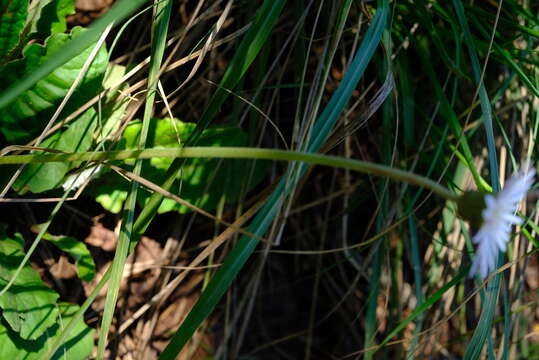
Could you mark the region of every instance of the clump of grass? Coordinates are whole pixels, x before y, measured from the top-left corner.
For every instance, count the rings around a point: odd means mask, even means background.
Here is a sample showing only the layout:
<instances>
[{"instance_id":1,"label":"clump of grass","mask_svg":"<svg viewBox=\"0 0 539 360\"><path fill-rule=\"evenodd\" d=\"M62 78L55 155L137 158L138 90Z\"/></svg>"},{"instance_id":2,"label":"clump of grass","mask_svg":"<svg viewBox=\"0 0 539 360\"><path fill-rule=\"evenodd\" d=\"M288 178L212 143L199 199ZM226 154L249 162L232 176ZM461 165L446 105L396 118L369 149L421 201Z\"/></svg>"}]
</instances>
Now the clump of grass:
<instances>
[{"instance_id":1,"label":"clump of grass","mask_svg":"<svg viewBox=\"0 0 539 360\"><path fill-rule=\"evenodd\" d=\"M537 63L537 6L524 1L508 0L494 4L416 0L364 2L347 0L331 2L268 0L262 1L180 2L160 0L118 32L110 61L130 68L117 84L121 90L112 102L127 102L114 136L95 144L93 151L75 154L43 154L36 147L31 155L0 156L0 164L90 161L108 166L132 183L122 213L118 215L119 237L114 260L90 292L79 300L83 305L48 351L49 359L108 284L107 300L98 310L96 359L132 351L136 358L274 358L485 358L535 358L538 352L534 331L537 284L534 280L537 216L532 197L520 210L527 221L516 229L507 253L498 256L497 272L484 280L466 278L474 248L470 240L476 230L458 215L455 201L460 193L472 189L498 192L507 178L527 162L534 164L538 119ZM122 287L127 256L135 249L140 238L166 220L174 225L160 228L167 257L158 264L157 280L143 303L127 309L116 304L130 293ZM82 38L0 95L1 108L75 53L89 45L111 21L121 22L145 2L120 2L92 25ZM204 198L216 182L241 181L241 189L232 200L223 192L211 210L183 199L187 184L179 180L196 158L217 157L199 197ZM149 132L151 120L167 117L197 124L185 139L176 128L177 147L162 148L149 146L156 134ZM219 124L242 129L249 144L232 147L200 147L208 131ZM185 295L187 280L198 276L195 300L164 333L155 334L164 314ZM121 148L128 126L135 117L143 117L138 150ZM27 253L27 262L70 194L66 191ZM246 179L234 174L219 179L230 158L245 158ZM171 199L190 209L188 213L158 214L164 198ZM165 157L174 158L157 178L150 164ZM90 190L82 190L82 205L95 202ZM105 92L85 105L100 107ZM126 42L126 37L147 32L152 35ZM265 162L260 182L255 182L261 162ZM143 333L137 346L127 341Z\"/></svg>"}]
</instances>

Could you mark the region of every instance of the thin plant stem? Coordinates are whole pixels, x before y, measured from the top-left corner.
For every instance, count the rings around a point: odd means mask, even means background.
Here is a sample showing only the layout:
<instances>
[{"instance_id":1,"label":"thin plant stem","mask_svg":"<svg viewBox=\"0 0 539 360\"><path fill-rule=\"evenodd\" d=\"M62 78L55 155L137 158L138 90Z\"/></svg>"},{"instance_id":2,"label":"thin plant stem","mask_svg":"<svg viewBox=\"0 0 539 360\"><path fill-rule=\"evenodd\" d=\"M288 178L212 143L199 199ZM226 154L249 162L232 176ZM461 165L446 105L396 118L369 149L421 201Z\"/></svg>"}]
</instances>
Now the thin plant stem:
<instances>
[{"instance_id":1,"label":"thin plant stem","mask_svg":"<svg viewBox=\"0 0 539 360\"><path fill-rule=\"evenodd\" d=\"M97 161L160 158L237 158L267 160L297 161L317 165L323 165L344 168L374 175L387 177L397 181L401 181L428 189L445 199L454 201L458 200L458 195L432 180L413 173L379 164L333 156L281 150L243 147L186 147L182 148L152 148L140 150L130 150L63 154L15 155L0 157L0 164L13 164L55 162Z\"/></svg>"}]
</instances>

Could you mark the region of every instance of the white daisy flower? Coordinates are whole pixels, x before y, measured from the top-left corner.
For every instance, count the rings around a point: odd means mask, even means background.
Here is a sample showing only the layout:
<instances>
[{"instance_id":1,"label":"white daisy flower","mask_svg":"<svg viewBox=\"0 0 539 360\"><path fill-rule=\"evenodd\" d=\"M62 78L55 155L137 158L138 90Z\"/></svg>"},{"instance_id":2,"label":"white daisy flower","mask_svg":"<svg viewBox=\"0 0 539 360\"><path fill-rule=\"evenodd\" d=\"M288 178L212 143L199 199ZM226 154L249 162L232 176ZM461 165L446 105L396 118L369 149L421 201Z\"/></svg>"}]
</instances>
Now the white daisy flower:
<instances>
[{"instance_id":1,"label":"white daisy flower","mask_svg":"<svg viewBox=\"0 0 539 360\"><path fill-rule=\"evenodd\" d=\"M534 181L536 170L532 168L526 173L520 171L509 180L507 182L503 190L496 194L488 194L484 196L485 207L482 211L482 224L472 240L478 247L468 276L473 277L478 271L481 278L486 278L488 274L496 268L496 262L499 251L505 252L507 243L510 239L511 226L514 224L522 225L523 220L515 214L520 201L524 198Z\"/></svg>"}]
</instances>

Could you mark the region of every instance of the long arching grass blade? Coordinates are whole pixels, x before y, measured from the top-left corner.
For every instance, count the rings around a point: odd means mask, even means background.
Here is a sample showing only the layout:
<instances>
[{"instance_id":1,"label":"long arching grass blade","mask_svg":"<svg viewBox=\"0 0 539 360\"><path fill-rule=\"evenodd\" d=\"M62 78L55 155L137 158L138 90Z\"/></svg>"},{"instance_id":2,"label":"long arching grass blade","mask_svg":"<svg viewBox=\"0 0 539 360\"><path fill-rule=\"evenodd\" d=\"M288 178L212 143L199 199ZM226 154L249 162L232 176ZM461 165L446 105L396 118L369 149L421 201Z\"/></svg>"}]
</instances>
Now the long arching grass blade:
<instances>
[{"instance_id":1,"label":"long arching grass blade","mask_svg":"<svg viewBox=\"0 0 539 360\"><path fill-rule=\"evenodd\" d=\"M479 88L479 95L486 134L492 186L495 192L500 190L498 163L494 136L491 105L482 77L482 71L477 53L464 11L463 5L460 0L453 0L453 4L464 36L464 40L467 46L472 66L473 74ZM498 297L500 282L504 274L500 273L488 284L487 292L481 313L479 321L472 337L466 351L464 359L477 359L480 355L484 344L491 331L493 319ZM498 254L497 267L503 266L505 260L505 255L501 252ZM511 315L505 313L506 317Z\"/></svg>"},{"instance_id":2,"label":"long arching grass blade","mask_svg":"<svg viewBox=\"0 0 539 360\"><path fill-rule=\"evenodd\" d=\"M130 191L124 206L124 214L116 251L114 259L111 265L111 277L105 303L104 313L102 318L97 351L97 359L103 359L106 347L108 334L113 318L116 307L122 276L133 232L134 216L139 186L138 182L132 181ZM152 52L148 79L148 83L142 128L140 136L139 148L144 149L146 145L146 141L151 118L153 114L155 98L159 73L166 45L169 22L172 4L172 0L157 0L155 3L155 14L152 26ZM137 176L141 175L143 159L137 159L133 173Z\"/></svg>"}]
</instances>

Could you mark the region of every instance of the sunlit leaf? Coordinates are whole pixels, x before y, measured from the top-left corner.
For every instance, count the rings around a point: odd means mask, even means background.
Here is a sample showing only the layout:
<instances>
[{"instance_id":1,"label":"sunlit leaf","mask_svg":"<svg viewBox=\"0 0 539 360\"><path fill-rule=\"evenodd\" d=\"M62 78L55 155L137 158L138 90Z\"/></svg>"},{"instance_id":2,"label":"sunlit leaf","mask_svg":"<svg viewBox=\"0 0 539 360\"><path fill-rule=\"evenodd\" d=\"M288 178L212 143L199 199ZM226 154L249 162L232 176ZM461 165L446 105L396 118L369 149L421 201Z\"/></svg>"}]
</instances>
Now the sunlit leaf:
<instances>
[{"instance_id":1,"label":"sunlit leaf","mask_svg":"<svg viewBox=\"0 0 539 360\"><path fill-rule=\"evenodd\" d=\"M31 360L40 360L44 359L49 347L59 334L62 327L66 325L71 319L79 308L76 304L60 303L57 306L59 310L59 319L46 332L34 340L26 340L22 338L7 325L4 320L0 321L0 355L0 359L9 359L16 360L20 359ZM83 321L79 321L76 325L68 338L56 352L51 359L58 360L62 359L77 360L82 360L87 359L91 352L93 345L93 336L94 330L88 327Z\"/></svg>"},{"instance_id":2,"label":"sunlit leaf","mask_svg":"<svg viewBox=\"0 0 539 360\"><path fill-rule=\"evenodd\" d=\"M66 16L75 13L75 0L42 0L33 2L33 6L29 9L28 20L30 28L29 36L33 38L38 37L42 39L52 34L65 32L66 28Z\"/></svg>"},{"instance_id":3,"label":"sunlit leaf","mask_svg":"<svg viewBox=\"0 0 539 360\"><path fill-rule=\"evenodd\" d=\"M39 275L28 263L22 270L13 284L6 293L0 296L0 307L2 311L2 316L12 330L18 333L22 339L34 340L42 336L47 329L56 323L58 312L56 301L59 295L44 284ZM16 235L12 238L3 237L0 241L0 289L4 288L13 275L24 256L24 242L22 236ZM0 350L4 348L5 342L1 342ZM0 356L1 360L9 358Z\"/></svg>"},{"instance_id":4,"label":"sunlit leaf","mask_svg":"<svg viewBox=\"0 0 539 360\"><path fill-rule=\"evenodd\" d=\"M84 63L92 50L92 45L84 51L39 81L30 89L26 91L2 111L0 115L0 130L10 143L21 143L29 140L40 133L60 101L64 98L68 90L78 75ZM76 28L69 34L54 34L46 40L45 46L35 43L28 45L23 52L24 58L9 63L0 68L1 90L18 81L27 74L32 72L50 58L55 56L62 48L66 44L77 40L84 31L82 28ZM103 47L98 53L74 96L66 109L66 113L71 109L75 109L95 95L100 88L102 77L107 65L107 56L106 51Z\"/></svg>"},{"instance_id":5,"label":"sunlit leaf","mask_svg":"<svg viewBox=\"0 0 539 360\"><path fill-rule=\"evenodd\" d=\"M97 121L97 114L92 107L76 120L69 124L69 126L64 132L57 132L43 142L41 146L66 152L80 152L89 150L93 140L93 136ZM22 193L29 191L38 193L59 187L67 172L76 165L63 162L56 162L45 164L31 164L26 167L13 185L14 189Z\"/></svg>"}]
</instances>

